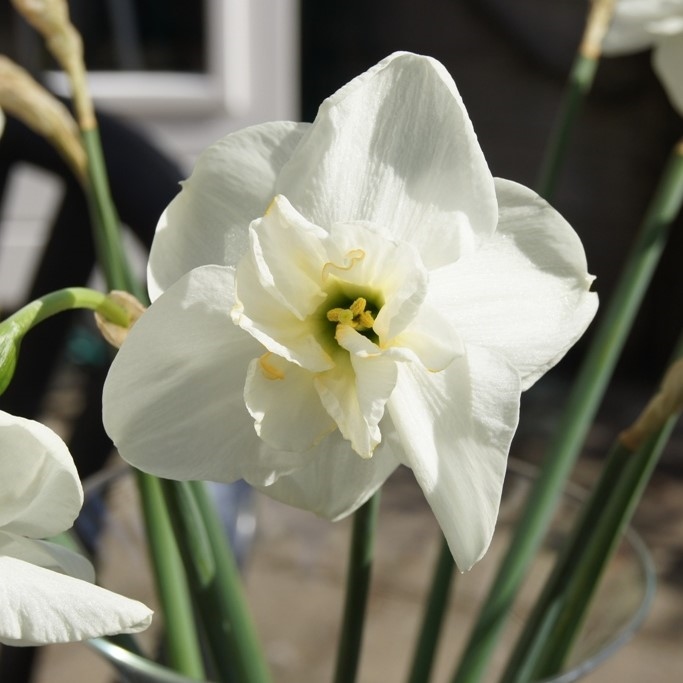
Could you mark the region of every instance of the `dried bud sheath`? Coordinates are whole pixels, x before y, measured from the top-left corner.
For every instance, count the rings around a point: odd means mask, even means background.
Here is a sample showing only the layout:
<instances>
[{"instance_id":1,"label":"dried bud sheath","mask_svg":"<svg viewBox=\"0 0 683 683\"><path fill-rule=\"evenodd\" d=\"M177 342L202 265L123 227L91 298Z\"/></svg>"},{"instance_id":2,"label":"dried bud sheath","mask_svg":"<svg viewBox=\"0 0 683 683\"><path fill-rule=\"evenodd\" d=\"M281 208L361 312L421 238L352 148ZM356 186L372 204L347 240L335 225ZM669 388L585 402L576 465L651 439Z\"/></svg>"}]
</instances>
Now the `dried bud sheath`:
<instances>
[{"instance_id":1,"label":"dried bud sheath","mask_svg":"<svg viewBox=\"0 0 683 683\"><path fill-rule=\"evenodd\" d=\"M87 161L80 139L77 125L67 108L31 77L29 73L5 56L0 55L0 108L10 113L22 121L35 132L49 140L57 149L78 177L84 180Z\"/></svg>"}]
</instances>

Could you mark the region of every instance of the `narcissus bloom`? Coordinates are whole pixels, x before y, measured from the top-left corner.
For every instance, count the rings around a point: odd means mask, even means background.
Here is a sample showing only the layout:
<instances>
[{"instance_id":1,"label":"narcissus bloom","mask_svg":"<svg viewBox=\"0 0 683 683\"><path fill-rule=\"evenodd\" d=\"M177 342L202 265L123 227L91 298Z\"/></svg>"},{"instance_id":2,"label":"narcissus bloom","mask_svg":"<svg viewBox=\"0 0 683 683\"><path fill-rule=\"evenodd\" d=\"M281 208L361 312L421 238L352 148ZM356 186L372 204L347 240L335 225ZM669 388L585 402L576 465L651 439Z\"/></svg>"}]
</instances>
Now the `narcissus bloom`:
<instances>
[{"instance_id":1,"label":"narcissus bloom","mask_svg":"<svg viewBox=\"0 0 683 683\"><path fill-rule=\"evenodd\" d=\"M683 0L617 0L613 21L603 43L603 51L606 56L627 54L653 48L653 66L664 86L674 107L683 115Z\"/></svg>"},{"instance_id":2,"label":"narcissus bloom","mask_svg":"<svg viewBox=\"0 0 683 683\"><path fill-rule=\"evenodd\" d=\"M597 309L581 243L569 225L545 202L523 186L492 178L455 85L441 63L404 52L389 57L323 102L314 124L270 123L231 134L204 152L193 173L160 220L149 263L149 290L154 302L131 331L111 369L104 390L104 423L124 458L146 471L177 479L246 480L273 497L332 519L343 517L362 505L401 462L412 469L446 536L459 567L466 570L485 553L495 525L510 442L517 424L520 394L560 358L585 329Z\"/></svg>"},{"instance_id":3,"label":"narcissus bloom","mask_svg":"<svg viewBox=\"0 0 683 683\"><path fill-rule=\"evenodd\" d=\"M92 566L85 558L59 545L38 539L53 536L69 528L78 514L83 501L81 485L72 459L65 445L56 434L42 424L0 412L0 643L15 645L33 645L84 640L98 636L140 631L150 624L152 613L146 606L92 584L94 577Z\"/></svg>"}]
</instances>

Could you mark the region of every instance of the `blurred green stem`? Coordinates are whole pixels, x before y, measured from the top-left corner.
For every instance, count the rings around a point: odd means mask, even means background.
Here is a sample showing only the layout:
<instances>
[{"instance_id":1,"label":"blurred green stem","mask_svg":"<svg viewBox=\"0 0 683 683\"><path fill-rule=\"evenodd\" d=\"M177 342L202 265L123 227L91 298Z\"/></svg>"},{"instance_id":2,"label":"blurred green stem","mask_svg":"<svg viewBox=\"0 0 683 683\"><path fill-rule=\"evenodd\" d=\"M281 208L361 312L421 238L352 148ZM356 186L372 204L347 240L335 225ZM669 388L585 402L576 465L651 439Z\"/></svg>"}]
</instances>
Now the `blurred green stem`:
<instances>
[{"instance_id":1,"label":"blurred green stem","mask_svg":"<svg viewBox=\"0 0 683 683\"><path fill-rule=\"evenodd\" d=\"M356 679L360 657L374 551L375 530L380 500L379 490L354 514L349 562L347 574L345 607L337 655L334 683L353 683Z\"/></svg>"},{"instance_id":2,"label":"blurred green stem","mask_svg":"<svg viewBox=\"0 0 683 683\"><path fill-rule=\"evenodd\" d=\"M542 540L554 508L579 453L620 354L638 309L667 240L670 224L677 215L683 200L683 144L679 143L669 159L610 303L603 316L569 397L560 423L546 453L539 477L532 490L516 529L514 538L501 564L489 595L480 613L457 671L453 679L454 683L473 683L483 676L526 571Z\"/></svg>"},{"instance_id":3,"label":"blurred green stem","mask_svg":"<svg viewBox=\"0 0 683 683\"><path fill-rule=\"evenodd\" d=\"M434 659L448 606L455 564L450 550L446 541L443 538L436 562L430 590L409 676L408 683L428 683L433 669Z\"/></svg>"},{"instance_id":4,"label":"blurred green stem","mask_svg":"<svg viewBox=\"0 0 683 683\"><path fill-rule=\"evenodd\" d=\"M219 680L225 683L236 681L243 683L268 683L271 679L242 588L241 579L223 528L203 482L180 482L161 480L190 583L190 588L195 600Z\"/></svg>"},{"instance_id":5,"label":"blurred green stem","mask_svg":"<svg viewBox=\"0 0 683 683\"><path fill-rule=\"evenodd\" d=\"M624 443L629 441L623 433L612 448L597 484L593 490L528 620L516 646L501 683L526 683L547 678L560 671L575 640L601 576L635 510L655 466L668 440L678 415L664 414L661 418L661 426L655 425L634 451ZM683 357L683 335L675 348L673 362Z\"/></svg>"},{"instance_id":6,"label":"blurred green stem","mask_svg":"<svg viewBox=\"0 0 683 683\"><path fill-rule=\"evenodd\" d=\"M166 650L170 666L177 671L191 678L204 681L204 669L183 565L164 500L159 479L134 469L141 498L148 545L150 551L157 590L162 606L165 629Z\"/></svg>"},{"instance_id":7,"label":"blurred green stem","mask_svg":"<svg viewBox=\"0 0 683 683\"><path fill-rule=\"evenodd\" d=\"M129 267L123 247L120 222L110 192L108 178L100 140L99 131L97 127L82 131L82 138L88 161L87 171L88 182L86 187L91 218L94 228L94 239L99 263L103 270L107 286L111 290L115 289L129 292L145 303L146 297L145 292L133 276Z\"/></svg>"},{"instance_id":8,"label":"blurred green stem","mask_svg":"<svg viewBox=\"0 0 683 683\"><path fill-rule=\"evenodd\" d=\"M592 0L582 40L571 68L558 114L546 146L536 187L537 192L549 202L554 194L561 167L565 160L572 132L584 100L593 85L601 53L601 44L610 23L616 0Z\"/></svg>"},{"instance_id":9,"label":"blurred green stem","mask_svg":"<svg viewBox=\"0 0 683 683\"><path fill-rule=\"evenodd\" d=\"M137 481L147 533L149 551L165 626L166 648L171 666L179 672L193 678L203 678L203 665L186 577L158 479L137 471ZM129 267L122 244L121 227L111 195L97 125L93 122L90 128L80 130L88 160L88 182L86 186L99 263L103 269L107 285L110 290L122 290L133 294L146 304L147 300L144 291L135 280Z\"/></svg>"}]
</instances>

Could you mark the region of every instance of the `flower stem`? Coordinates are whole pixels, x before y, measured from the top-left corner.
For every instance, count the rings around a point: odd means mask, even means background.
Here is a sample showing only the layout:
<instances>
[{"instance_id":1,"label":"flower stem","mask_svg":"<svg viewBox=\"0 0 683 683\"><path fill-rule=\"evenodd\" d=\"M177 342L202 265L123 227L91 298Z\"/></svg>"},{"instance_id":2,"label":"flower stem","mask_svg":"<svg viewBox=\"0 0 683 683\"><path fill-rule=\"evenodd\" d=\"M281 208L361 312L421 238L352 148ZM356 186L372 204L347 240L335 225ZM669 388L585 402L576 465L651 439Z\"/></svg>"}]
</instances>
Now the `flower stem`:
<instances>
[{"instance_id":1,"label":"flower stem","mask_svg":"<svg viewBox=\"0 0 683 683\"><path fill-rule=\"evenodd\" d=\"M215 573L207 588L207 606L202 611L202 617L209 620L206 627L212 627L216 646L228 656L234 679L243 683L270 683L271 677L244 593L240 575L224 529L211 499L203 482L187 482L203 522L215 564ZM170 482L177 487L183 482ZM193 530L189 529L185 537Z\"/></svg>"},{"instance_id":2,"label":"flower stem","mask_svg":"<svg viewBox=\"0 0 683 683\"><path fill-rule=\"evenodd\" d=\"M62 312L77 309L89 309L97 312L113 323L125 327L129 326L130 318L126 310L114 301L106 294L92 289L80 287L71 287L55 291L41 297L24 306L0 324L0 332L3 326L16 326L23 336L33 327L48 318Z\"/></svg>"},{"instance_id":3,"label":"flower stem","mask_svg":"<svg viewBox=\"0 0 683 683\"><path fill-rule=\"evenodd\" d=\"M573 63L557 118L546 146L535 188L539 195L550 201L554 195L561 167L568 149L572 131L579 114L583 101L592 86L597 71L598 59L577 54Z\"/></svg>"},{"instance_id":4,"label":"flower stem","mask_svg":"<svg viewBox=\"0 0 683 683\"><path fill-rule=\"evenodd\" d=\"M165 626L166 649L171 667L180 673L199 680L204 680L204 670L192 610L192 606L187 589L187 581L167 510L164 503L160 480L134 469L141 498L149 548L158 592L162 604Z\"/></svg>"},{"instance_id":5,"label":"flower stem","mask_svg":"<svg viewBox=\"0 0 683 683\"><path fill-rule=\"evenodd\" d=\"M665 245L670 224L679 212L683 198L683 141L674 149L646 214L639 234L628 258L609 306L603 316L570 395L561 421L545 456L539 477L532 490L515 531L515 535L501 564L491 590L478 618L453 681L457 683L472 683L481 679L526 571L543 538L554 508L579 453L615 366L639 306Z\"/></svg>"},{"instance_id":6,"label":"flower stem","mask_svg":"<svg viewBox=\"0 0 683 683\"><path fill-rule=\"evenodd\" d=\"M604 568L617 547L619 539L630 520L654 468L668 440L678 416L675 412L678 407L674 405L634 451L625 443L624 432L612 447L600 477L554 567L518 641L501 683L525 683L550 677L560 670L578 633ZM673 362L683 357L683 335L677 344Z\"/></svg>"},{"instance_id":7,"label":"flower stem","mask_svg":"<svg viewBox=\"0 0 683 683\"><path fill-rule=\"evenodd\" d=\"M355 514L353 520L351 547L347 572L346 593L343 620L337 654L334 683L353 683L356 679L359 662L373 557L375 531L380 501L380 493L378 490Z\"/></svg>"},{"instance_id":8,"label":"flower stem","mask_svg":"<svg viewBox=\"0 0 683 683\"><path fill-rule=\"evenodd\" d=\"M166 627L165 636L171 667L191 677L203 678L203 665L186 578L159 481L154 477L138 472L137 479L158 595ZM123 248L119 219L112 199L97 125L94 117L79 117L82 138L88 161L88 180L86 187L97 253L109 289L127 291L143 302L148 301L146 294L131 273ZM84 103L88 98L81 93L81 98Z\"/></svg>"},{"instance_id":9,"label":"flower stem","mask_svg":"<svg viewBox=\"0 0 683 683\"><path fill-rule=\"evenodd\" d=\"M98 128L94 127L80 132L88 160L88 183L86 187L88 198L91 218L94 228L94 237L99 263L103 269L108 288L128 291L142 301L146 295L130 272L126 259L121 238L120 224L110 191L101 145Z\"/></svg>"},{"instance_id":10,"label":"flower stem","mask_svg":"<svg viewBox=\"0 0 683 683\"><path fill-rule=\"evenodd\" d=\"M571 68L560 109L549 140L545 147L545 152L535 190L549 202L555 190L561 166L565 158L574 125L577 121L581 106L594 81L601 53L601 44L609 24L616 0L593 0L586 24L582 40Z\"/></svg>"},{"instance_id":11,"label":"flower stem","mask_svg":"<svg viewBox=\"0 0 683 683\"><path fill-rule=\"evenodd\" d=\"M436 651L441 630L447 610L454 569L454 561L450 550L444 538L435 566L434 573L421 628L419 637L413 657L413 661L407 683L427 683L431 675Z\"/></svg>"}]
</instances>

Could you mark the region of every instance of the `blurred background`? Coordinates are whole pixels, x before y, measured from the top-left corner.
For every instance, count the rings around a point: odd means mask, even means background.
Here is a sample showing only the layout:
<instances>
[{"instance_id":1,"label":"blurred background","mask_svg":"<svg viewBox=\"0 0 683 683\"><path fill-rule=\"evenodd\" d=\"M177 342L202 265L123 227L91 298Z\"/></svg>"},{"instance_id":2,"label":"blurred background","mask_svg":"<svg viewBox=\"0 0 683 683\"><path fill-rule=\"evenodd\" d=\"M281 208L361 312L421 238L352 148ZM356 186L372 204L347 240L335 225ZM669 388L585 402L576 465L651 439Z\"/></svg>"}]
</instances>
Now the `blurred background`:
<instances>
[{"instance_id":1,"label":"blurred background","mask_svg":"<svg viewBox=\"0 0 683 683\"><path fill-rule=\"evenodd\" d=\"M270 119L313 120L319 103L342 85L396 49L431 55L445 64L457 83L493 174L533 186L582 29L588 4L586 0L423 0L419 3L402 0L207 0L191 3L174 0L71 0L72 18L83 34L94 96L102 115L102 134L115 198L141 275L156 221L201 149L232 130ZM681 135L681 122L651 70L649 53L603 60L594 87L585 104L553 203L581 235L600 297L607 300L669 151ZM0 312L10 312L34 296L67 284L98 283L85 204L77 184L48 147L15 121L9 121L0 148ZM39 329L27 341L17 379L0 402L0 408L23 415L45 415L68 428L72 450L84 477L99 469L111 448L98 423L99 395L107 353L82 316L63 316ZM678 646L683 633L683 436L677 430L635 522L653 550L661 585L655 611L636 641L619 656L623 669L602 668L588 681L678 681L683 662ZM634 418L654 388L683 323L683 221L679 218L602 410L575 478L590 486L595 466L618 431ZM348 531L344 525L316 527L295 513L272 512L272 502L262 502L251 575L277 586L288 562L302 571L316 600L332 600L344 569L320 574L301 568L303 550L259 562L259 544L276 536L272 520L292 519L291 527L276 529L292 538L325 538L324 544ZM560 366L524 396L522 419L513 452L530 461L540 457L585 344L585 338ZM33 32L5 1L0 4L0 50L29 69L58 94L66 95L65 85ZM302 656L296 643L279 641L273 649L283 662ZM427 539L434 533L428 513L414 509ZM262 628L277 633L278 617L264 610ZM384 681L380 668L362 681ZM391 543L416 543L417 535L402 541L399 534ZM336 615L337 604L327 609L321 601L319 611ZM408 594L399 584L392 599ZM43 681L56 681L50 668Z\"/></svg>"}]
</instances>

